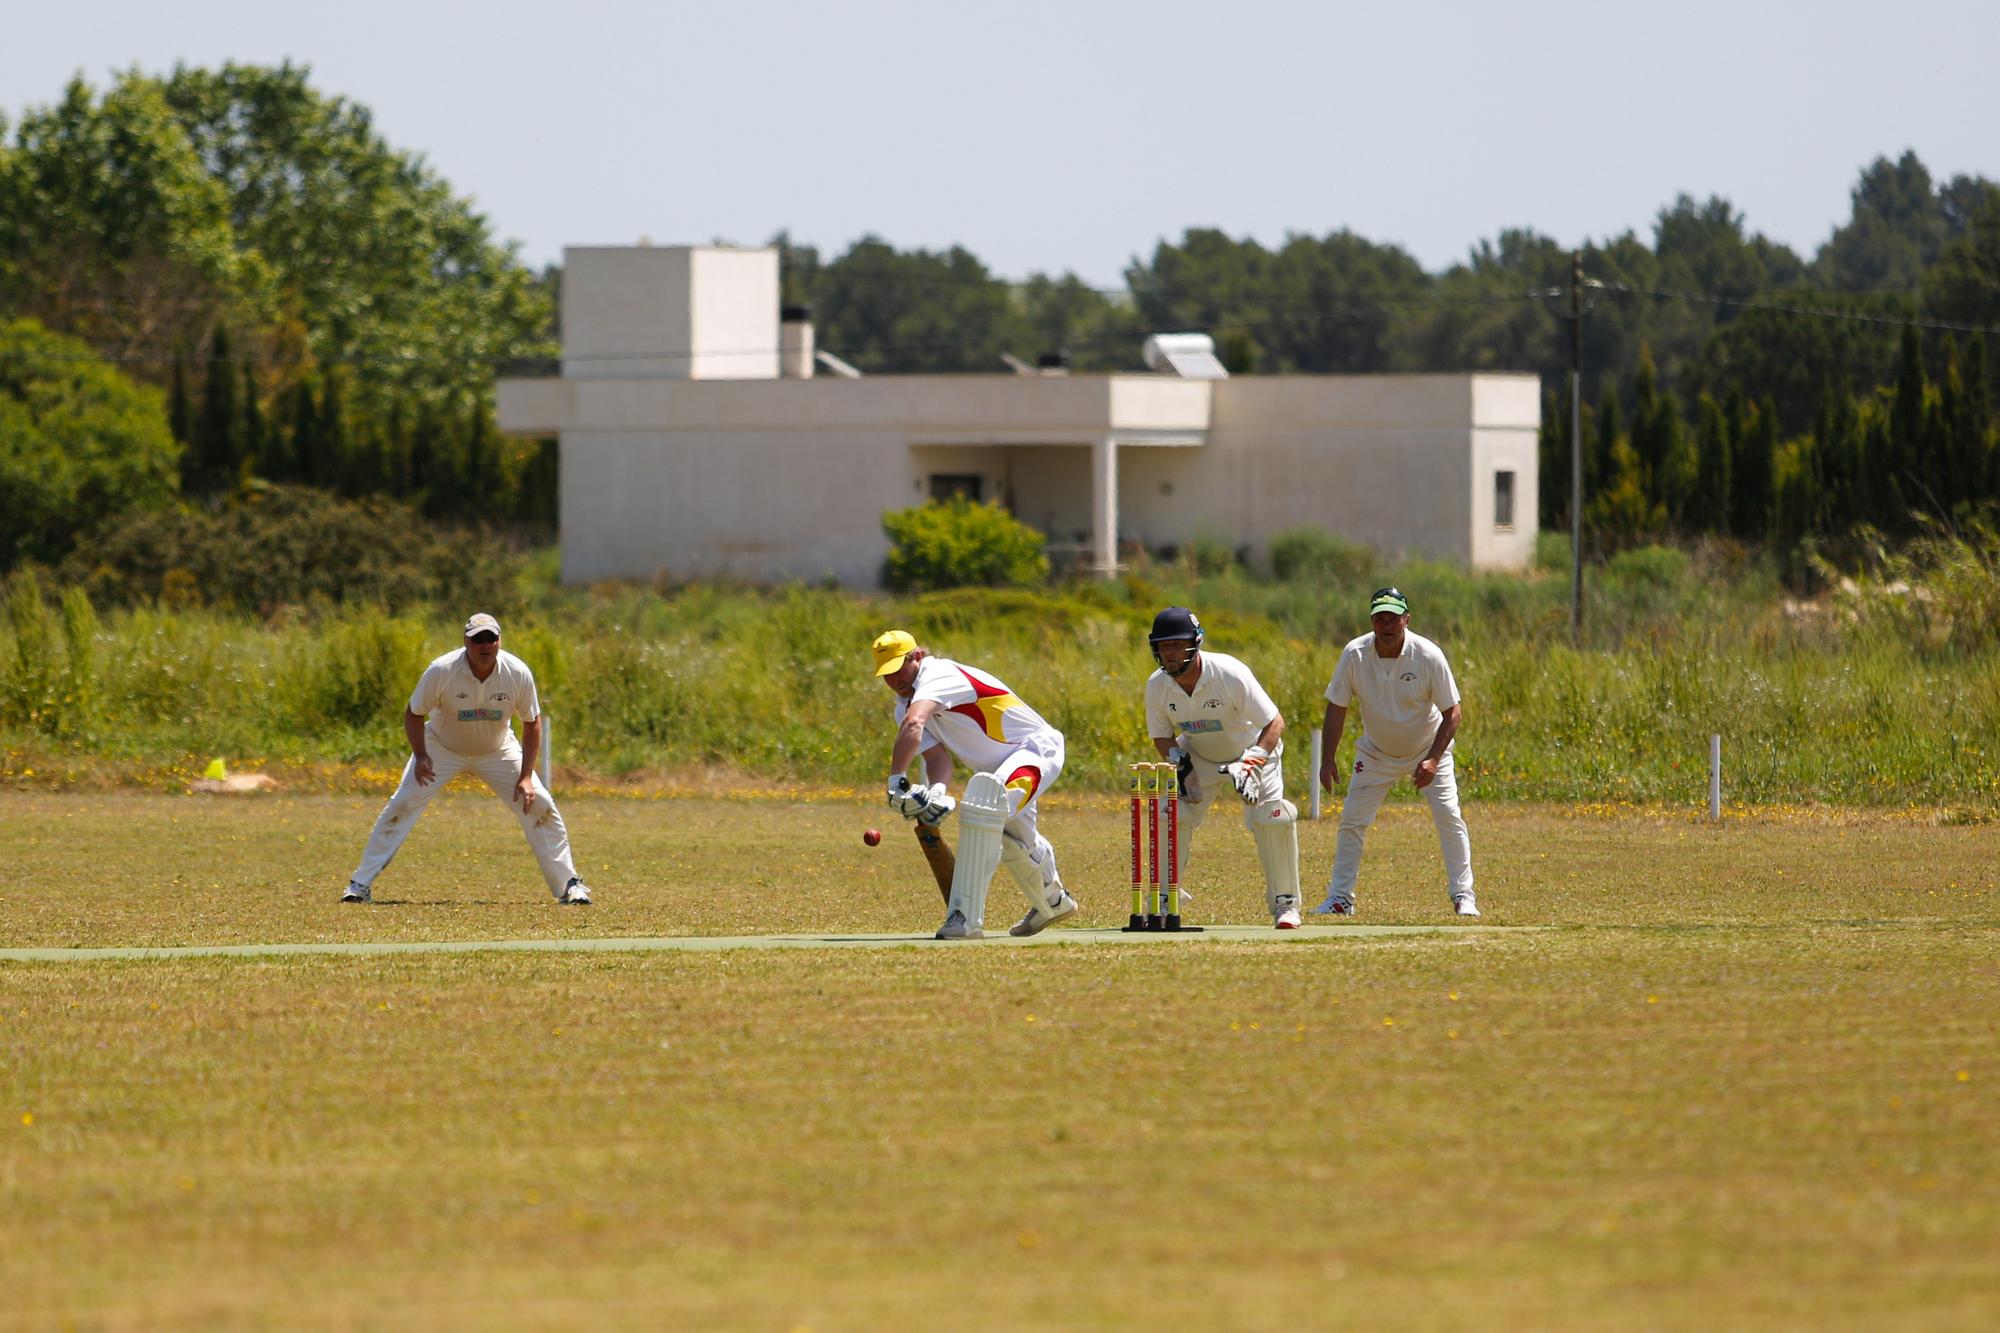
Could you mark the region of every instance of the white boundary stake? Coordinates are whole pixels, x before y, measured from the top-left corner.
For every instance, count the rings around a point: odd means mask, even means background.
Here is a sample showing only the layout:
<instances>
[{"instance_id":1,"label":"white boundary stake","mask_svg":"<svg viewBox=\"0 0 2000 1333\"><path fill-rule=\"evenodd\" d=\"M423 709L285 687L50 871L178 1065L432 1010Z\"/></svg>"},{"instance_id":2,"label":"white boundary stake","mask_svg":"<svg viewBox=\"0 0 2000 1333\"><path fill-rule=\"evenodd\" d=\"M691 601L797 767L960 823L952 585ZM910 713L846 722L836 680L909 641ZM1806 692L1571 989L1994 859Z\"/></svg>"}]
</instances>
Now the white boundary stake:
<instances>
[{"instance_id":1,"label":"white boundary stake","mask_svg":"<svg viewBox=\"0 0 2000 1333\"><path fill-rule=\"evenodd\" d=\"M1316 728L1311 732L1309 769L1305 779L1309 790L1308 819L1317 820L1321 817L1321 789L1318 777L1323 757L1323 733Z\"/></svg>"},{"instance_id":2,"label":"white boundary stake","mask_svg":"<svg viewBox=\"0 0 2000 1333\"><path fill-rule=\"evenodd\" d=\"M1711 734L1709 748L1709 819L1713 822L1719 821L1721 810L1721 738L1719 734Z\"/></svg>"},{"instance_id":3,"label":"white boundary stake","mask_svg":"<svg viewBox=\"0 0 2000 1333\"><path fill-rule=\"evenodd\" d=\"M545 711L541 716L542 729L540 749L537 760L537 773L544 787L552 792L552 724L549 716Z\"/></svg>"}]
</instances>

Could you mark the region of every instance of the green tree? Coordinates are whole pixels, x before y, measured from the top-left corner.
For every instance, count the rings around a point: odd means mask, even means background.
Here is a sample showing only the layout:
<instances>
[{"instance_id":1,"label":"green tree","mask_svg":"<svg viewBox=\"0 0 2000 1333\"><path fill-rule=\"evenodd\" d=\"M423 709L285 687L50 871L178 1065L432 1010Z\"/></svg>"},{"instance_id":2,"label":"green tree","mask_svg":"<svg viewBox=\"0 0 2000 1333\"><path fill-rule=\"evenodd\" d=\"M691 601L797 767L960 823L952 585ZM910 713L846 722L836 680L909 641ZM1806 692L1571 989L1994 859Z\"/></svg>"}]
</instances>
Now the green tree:
<instances>
[{"instance_id":1,"label":"green tree","mask_svg":"<svg viewBox=\"0 0 2000 1333\"><path fill-rule=\"evenodd\" d=\"M234 248L228 194L207 172L158 85L133 73L119 78L100 102L81 78L71 81L57 105L29 110L19 123L12 148L0 152L0 307L86 341L91 348L159 384L167 380L178 347L200 350L217 319L239 302L258 312L268 283L260 262Z\"/></svg>"},{"instance_id":2,"label":"green tree","mask_svg":"<svg viewBox=\"0 0 2000 1333\"><path fill-rule=\"evenodd\" d=\"M228 64L214 70L180 66L157 86L208 177L227 199L237 247L266 265L277 300L300 325L315 360L368 368L355 379L353 407L368 417L383 412L399 390L449 397L459 407L485 392L495 364L508 357L551 353L549 293L508 247L494 242L487 222L418 157L386 142L366 108L314 90L305 67Z\"/></svg>"},{"instance_id":3,"label":"green tree","mask_svg":"<svg viewBox=\"0 0 2000 1333\"><path fill-rule=\"evenodd\" d=\"M196 495L212 495L232 488L240 478L240 465L243 454L243 424L237 398L238 370L231 355L231 345L226 329L218 326L211 341L200 405L194 424L194 437L183 463L183 490Z\"/></svg>"},{"instance_id":4,"label":"green tree","mask_svg":"<svg viewBox=\"0 0 2000 1333\"><path fill-rule=\"evenodd\" d=\"M1722 407L1711 394L1704 392L1697 397L1694 449L1696 460L1695 479L1687 508L1688 527L1695 530L1731 532L1738 531L1732 506L1733 443L1729 424Z\"/></svg>"},{"instance_id":5,"label":"green tree","mask_svg":"<svg viewBox=\"0 0 2000 1333\"><path fill-rule=\"evenodd\" d=\"M30 319L0 323L0 514L7 515L0 544L0 567L11 567L23 558L53 563L67 553L80 530L118 513L171 503L175 495L179 446L173 441L159 391L136 384L91 356L83 342L51 333Z\"/></svg>"}]
</instances>

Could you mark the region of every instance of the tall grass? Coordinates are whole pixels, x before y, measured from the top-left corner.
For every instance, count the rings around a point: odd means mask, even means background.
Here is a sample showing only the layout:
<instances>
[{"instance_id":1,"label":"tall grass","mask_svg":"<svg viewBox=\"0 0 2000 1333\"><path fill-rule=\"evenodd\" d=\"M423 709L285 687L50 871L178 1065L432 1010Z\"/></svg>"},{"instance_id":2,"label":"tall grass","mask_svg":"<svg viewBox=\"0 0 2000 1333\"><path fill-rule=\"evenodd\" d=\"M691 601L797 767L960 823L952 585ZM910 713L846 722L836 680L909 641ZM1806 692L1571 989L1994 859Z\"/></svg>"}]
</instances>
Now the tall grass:
<instances>
[{"instance_id":1,"label":"tall grass","mask_svg":"<svg viewBox=\"0 0 2000 1333\"><path fill-rule=\"evenodd\" d=\"M869 673L868 641L885 627L907 627L937 651L993 669L1067 734L1071 789L1111 789L1128 760L1148 753L1140 697L1151 663L1143 634L1157 607L1177 601L1201 612L1212 647L1250 661L1288 716L1291 788L1305 789L1307 742L1338 647L1366 629L1367 593L1393 581L1411 597L1414 626L1450 654L1467 707L1457 758L1469 796L1571 801L1705 801L1707 736L1723 735L1727 796L1737 800L2000 807L2000 651L1989 612L2000 580L1989 550L1940 535L1937 547L1807 607L1786 601L1770 568L1734 549L1627 552L1591 575L1583 644L1569 638L1567 574L1482 575L1426 563L1333 566L1314 576L1262 582L1234 569L1204 576L1193 561L1138 568L1120 582L1041 591L963 590L887 599L813 588L543 589L502 614L508 647L531 663L557 728L559 761L603 776L716 767L807 783L863 784L880 778L888 756L892 698ZM399 763L401 705L426 661L456 646L462 608L339 611L272 622L203 610L95 612L74 588L52 608L32 579L15 580L0 633L0 779L61 756L74 767L103 758L143 774L214 752L312 764Z\"/></svg>"}]
</instances>

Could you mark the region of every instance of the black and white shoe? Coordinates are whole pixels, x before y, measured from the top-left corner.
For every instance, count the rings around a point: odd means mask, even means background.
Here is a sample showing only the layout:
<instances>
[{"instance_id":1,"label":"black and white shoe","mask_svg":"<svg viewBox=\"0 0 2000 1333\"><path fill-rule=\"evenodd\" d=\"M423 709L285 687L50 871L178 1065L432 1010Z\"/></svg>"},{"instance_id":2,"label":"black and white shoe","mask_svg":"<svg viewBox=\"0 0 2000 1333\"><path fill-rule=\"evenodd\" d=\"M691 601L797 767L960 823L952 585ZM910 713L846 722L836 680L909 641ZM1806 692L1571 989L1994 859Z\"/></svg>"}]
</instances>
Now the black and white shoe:
<instances>
[{"instance_id":1,"label":"black and white shoe","mask_svg":"<svg viewBox=\"0 0 2000 1333\"><path fill-rule=\"evenodd\" d=\"M344 891L340 903L352 903L369 904L372 900L370 886L351 881Z\"/></svg>"},{"instance_id":2,"label":"black and white shoe","mask_svg":"<svg viewBox=\"0 0 2000 1333\"><path fill-rule=\"evenodd\" d=\"M579 877L572 877L566 885L559 902L565 905L591 905L592 899L590 891Z\"/></svg>"}]
</instances>

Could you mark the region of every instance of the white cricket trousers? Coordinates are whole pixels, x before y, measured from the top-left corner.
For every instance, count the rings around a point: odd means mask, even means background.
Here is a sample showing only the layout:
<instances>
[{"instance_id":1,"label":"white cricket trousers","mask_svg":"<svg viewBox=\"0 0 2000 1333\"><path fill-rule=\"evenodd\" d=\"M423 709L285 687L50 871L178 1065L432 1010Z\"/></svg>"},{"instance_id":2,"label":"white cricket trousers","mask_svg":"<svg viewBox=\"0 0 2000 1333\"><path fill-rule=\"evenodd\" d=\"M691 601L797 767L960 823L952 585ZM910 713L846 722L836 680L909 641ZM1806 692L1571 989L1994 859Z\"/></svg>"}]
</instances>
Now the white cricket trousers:
<instances>
[{"instance_id":1,"label":"white cricket trousers","mask_svg":"<svg viewBox=\"0 0 2000 1333\"><path fill-rule=\"evenodd\" d=\"M576 876L565 823L552 797L536 775L533 779L534 803L525 811L512 799L514 786L520 775L521 752L518 740L510 733L500 749L487 755L465 756L426 738L436 778L424 786L415 782L415 756L407 760L399 786L382 809L352 880L369 887L396 855L425 806L458 773L470 770L483 780L518 819L553 896L560 900L570 879Z\"/></svg>"},{"instance_id":2,"label":"white cricket trousers","mask_svg":"<svg viewBox=\"0 0 2000 1333\"><path fill-rule=\"evenodd\" d=\"M1228 775L1214 771L1217 765L1205 760L1195 759L1196 796L1190 797L1184 794L1179 799L1178 821L1180 869L1184 880L1194 837L1217 802L1225 799L1228 806L1243 806L1246 810L1269 802L1284 800L1282 750L1253 773L1252 800L1242 801Z\"/></svg>"},{"instance_id":3,"label":"white cricket trousers","mask_svg":"<svg viewBox=\"0 0 2000 1333\"><path fill-rule=\"evenodd\" d=\"M1336 856L1329 882L1329 897L1353 901L1367 829L1372 825L1389 790L1399 780L1410 777L1416 764L1387 761L1357 743L1355 761L1344 798L1338 834ZM1450 895L1454 898L1474 892L1469 835L1460 810L1451 748L1447 748L1432 782L1422 790L1437 831Z\"/></svg>"}]
</instances>

